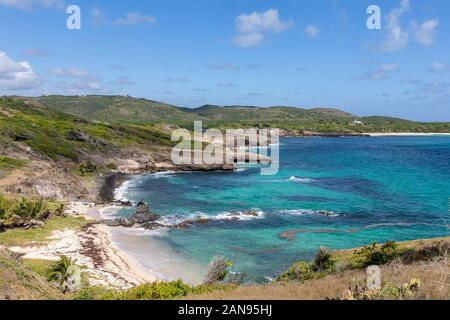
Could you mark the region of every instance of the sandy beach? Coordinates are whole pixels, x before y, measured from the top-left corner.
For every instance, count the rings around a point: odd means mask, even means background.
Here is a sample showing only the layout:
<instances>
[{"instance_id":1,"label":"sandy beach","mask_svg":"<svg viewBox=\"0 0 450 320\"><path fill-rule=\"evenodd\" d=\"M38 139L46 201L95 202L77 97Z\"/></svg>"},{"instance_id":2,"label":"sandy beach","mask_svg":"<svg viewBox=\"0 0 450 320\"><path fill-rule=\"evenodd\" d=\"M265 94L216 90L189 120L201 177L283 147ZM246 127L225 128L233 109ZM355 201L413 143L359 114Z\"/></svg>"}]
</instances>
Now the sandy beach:
<instances>
[{"instance_id":1,"label":"sandy beach","mask_svg":"<svg viewBox=\"0 0 450 320\"><path fill-rule=\"evenodd\" d=\"M24 259L57 260L62 254L75 260L78 265L83 266L83 271L89 274L89 280L92 285L100 285L120 289L126 289L140 284L157 281L158 277L148 270L142 267L138 262L114 245L111 238L111 232L110 228L104 225L97 224L89 226L80 231L68 230L63 230L55 231L49 239L48 243L42 246L34 247L16 247L8 248L12 251L22 254ZM96 206L95 204L79 202L72 202L67 206L66 214L77 216L82 216L89 220L96 220L101 218L100 210L104 209L106 206Z\"/></svg>"},{"instance_id":2,"label":"sandy beach","mask_svg":"<svg viewBox=\"0 0 450 320\"><path fill-rule=\"evenodd\" d=\"M378 137L391 136L406 137L410 136L411 137L430 136L450 136L450 133L416 133L407 132L403 133L364 133L372 137Z\"/></svg>"}]
</instances>

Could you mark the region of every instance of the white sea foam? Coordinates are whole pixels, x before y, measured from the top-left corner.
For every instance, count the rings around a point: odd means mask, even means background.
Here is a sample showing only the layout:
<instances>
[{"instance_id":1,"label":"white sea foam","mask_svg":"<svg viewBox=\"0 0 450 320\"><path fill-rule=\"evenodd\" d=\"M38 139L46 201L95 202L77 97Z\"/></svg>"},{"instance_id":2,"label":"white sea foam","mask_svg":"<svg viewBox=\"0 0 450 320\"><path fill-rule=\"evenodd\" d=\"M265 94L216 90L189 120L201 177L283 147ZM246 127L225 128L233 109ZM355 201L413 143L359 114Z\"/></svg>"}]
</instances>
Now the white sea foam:
<instances>
[{"instance_id":1,"label":"white sea foam","mask_svg":"<svg viewBox=\"0 0 450 320\"><path fill-rule=\"evenodd\" d=\"M229 221L247 221L255 219L259 219L264 218L265 214L262 210L258 210L247 211L225 212L221 213L217 215L211 215L199 212L194 214L188 215L170 215L161 217L158 221L161 225L169 227L170 226L177 225L187 221L191 221L194 223L197 221L205 220L212 221L222 221L220 220Z\"/></svg>"},{"instance_id":2,"label":"white sea foam","mask_svg":"<svg viewBox=\"0 0 450 320\"><path fill-rule=\"evenodd\" d=\"M167 178L172 176L178 172L172 171L164 171L160 172L154 173L150 175L153 178L158 179L163 178Z\"/></svg>"},{"instance_id":3,"label":"white sea foam","mask_svg":"<svg viewBox=\"0 0 450 320\"><path fill-rule=\"evenodd\" d=\"M129 201L129 200L126 196L127 193L129 188L131 187L134 182L134 180L128 180L123 183L119 187L114 190L114 199L117 201Z\"/></svg>"},{"instance_id":4,"label":"white sea foam","mask_svg":"<svg viewBox=\"0 0 450 320\"><path fill-rule=\"evenodd\" d=\"M259 210L254 210L250 211L246 211L226 212L222 213L214 217L215 220L238 220L245 221L264 218L265 214L263 211Z\"/></svg>"},{"instance_id":5,"label":"white sea foam","mask_svg":"<svg viewBox=\"0 0 450 320\"><path fill-rule=\"evenodd\" d=\"M309 215L320 215L330 217L337 217L341 216L339 214L332 211L319 210L305 209L296 209L292 210L281 210L280 213L283 214L296 216Z\"/></svg>"},{"instance_id":6,"label":"white sea foam","mask_svg":"<svg viewBox=\"0 0 450 320\"><path fill-rule=\"evenodd\" d=\"M314 179L310 178L304 178L293 176L292 176L287 180L299 183L309 183L314 182Z\"/></svg>"}]
</instances>

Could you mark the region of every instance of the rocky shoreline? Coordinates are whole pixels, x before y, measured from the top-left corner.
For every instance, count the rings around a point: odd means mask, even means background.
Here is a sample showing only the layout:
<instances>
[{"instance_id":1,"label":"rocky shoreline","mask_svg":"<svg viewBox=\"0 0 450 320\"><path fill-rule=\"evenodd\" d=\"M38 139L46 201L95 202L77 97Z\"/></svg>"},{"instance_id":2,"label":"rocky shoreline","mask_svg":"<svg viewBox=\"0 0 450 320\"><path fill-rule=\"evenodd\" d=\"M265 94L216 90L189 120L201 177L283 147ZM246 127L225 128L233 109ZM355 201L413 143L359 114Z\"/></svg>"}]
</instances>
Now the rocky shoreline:
<instances>
[{"instance_id":1,"label":"rocky shoreline","mask_svg":"<svg viewBox=\"0 0 450 320\"><path fill-rule=\"evenodd\" d=\"M365 133L337 133L339 132L333 133L324 133L311 131L301 130L294 130L280 129L280 137L290 138L307 137L328 137L332 138L347 137L369 137L372 135Z\"/></svg>"}]
</instances>

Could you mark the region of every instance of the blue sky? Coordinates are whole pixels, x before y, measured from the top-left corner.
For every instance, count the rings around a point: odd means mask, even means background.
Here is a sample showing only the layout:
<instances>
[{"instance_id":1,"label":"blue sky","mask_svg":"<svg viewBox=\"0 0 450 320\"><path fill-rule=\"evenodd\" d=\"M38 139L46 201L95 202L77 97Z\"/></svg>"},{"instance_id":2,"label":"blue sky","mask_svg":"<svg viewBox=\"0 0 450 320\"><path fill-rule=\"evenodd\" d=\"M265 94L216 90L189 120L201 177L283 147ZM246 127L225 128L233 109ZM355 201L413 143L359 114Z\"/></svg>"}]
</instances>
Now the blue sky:
<instances>
[{"instance_id":1,"label":"blue sky","mask_svg":"<svg viewBox=\"0 0 450 320\"><path fill-rule=\"evenodd\" d=\"M81 94L124 94L158 100L186 107L196 107L205 104L235 104L264 106L281 105L304 107L335 107L360 115L387 115L425 121L450 121L450 2L446 0L346 0L202 0L126 1L0 0L0 95ZM81 30L67 30L66 25L66 6L76 3L81 9ZM382 30L370 30L366 27L367 7L372 4L379 5L382 15Z\"/></svg>"}]
</instances>

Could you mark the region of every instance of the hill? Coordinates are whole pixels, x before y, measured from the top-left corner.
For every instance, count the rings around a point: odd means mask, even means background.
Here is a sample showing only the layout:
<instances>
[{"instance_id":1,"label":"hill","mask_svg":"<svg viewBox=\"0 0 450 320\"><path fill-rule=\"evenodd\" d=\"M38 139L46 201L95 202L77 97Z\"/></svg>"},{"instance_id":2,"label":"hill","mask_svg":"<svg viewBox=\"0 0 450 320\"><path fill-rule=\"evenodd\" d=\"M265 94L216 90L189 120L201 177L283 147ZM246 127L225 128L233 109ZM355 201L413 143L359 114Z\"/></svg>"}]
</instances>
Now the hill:
<instances>
[{"instance_id":1,"label":"hill","mask_svg":"<svg viewBox=\"0 0 450 320\"><path fill-rule=\"evenodd\" d=\"M109 155L117 154L120 148L134 146L145 149L150 149L156 146L171 146L170 134L159 128L128 125L112 125L91 121L44 107L31 101L25 101L9 98L0 98L0 144L4 150L9 149L20 151L24 145L29 147L34 156L54 160L67 159L79 161L90 154Z\"/></svg>"},{"instance_id":2,"label":"hill","mask_svg":"<svg viewBox=\"0 0 450 320\"><path fill-rule=\"evenodd\" d=\"M90 96L44 96L31 99L45 106L65 113L105 122L115 123L119 122L124 123L142 124L155 123L170 123L174 122L181 123L187 121L201 120L196 114L182 108L160 102L126 96L103 96L94 95Z\"/></svg>"},{"instance_id":3,"label":"hill","mask_svg":"<svg viewBox=\"0 0 450 320\"><path fill-rule=\"evenodd\" d=\"M0 248L0 300L58 300L67 299L57 288L53 286L42 276L29 267L21 260L17 256L6 250Z\"/></svg>"},{"instance_id":4,"label":"hill","mask_svg":"<svg viewBox=\"0 0 450 320\"><path fill-rule=\"evenodd\" d=\"M26 101L59 111L88 119L111 123L146 125L151 124L172 124L192 129L194 120L202 120L205 127L229 128L236 127L277 127L282 129L311 131L316 132L331 133L410 132L450 132L450 123L424 123L388 117L360 117L340 110L328 108L317 108L309 109L281 106L263 108L255 106L226 106L206 105L192 109L179 107L155 101L124 96L106 96L93 95L89 96L45 96L33 98L20 98ZM355 120L360 121L355 125Z\"/></svg>"}]
</instances>

